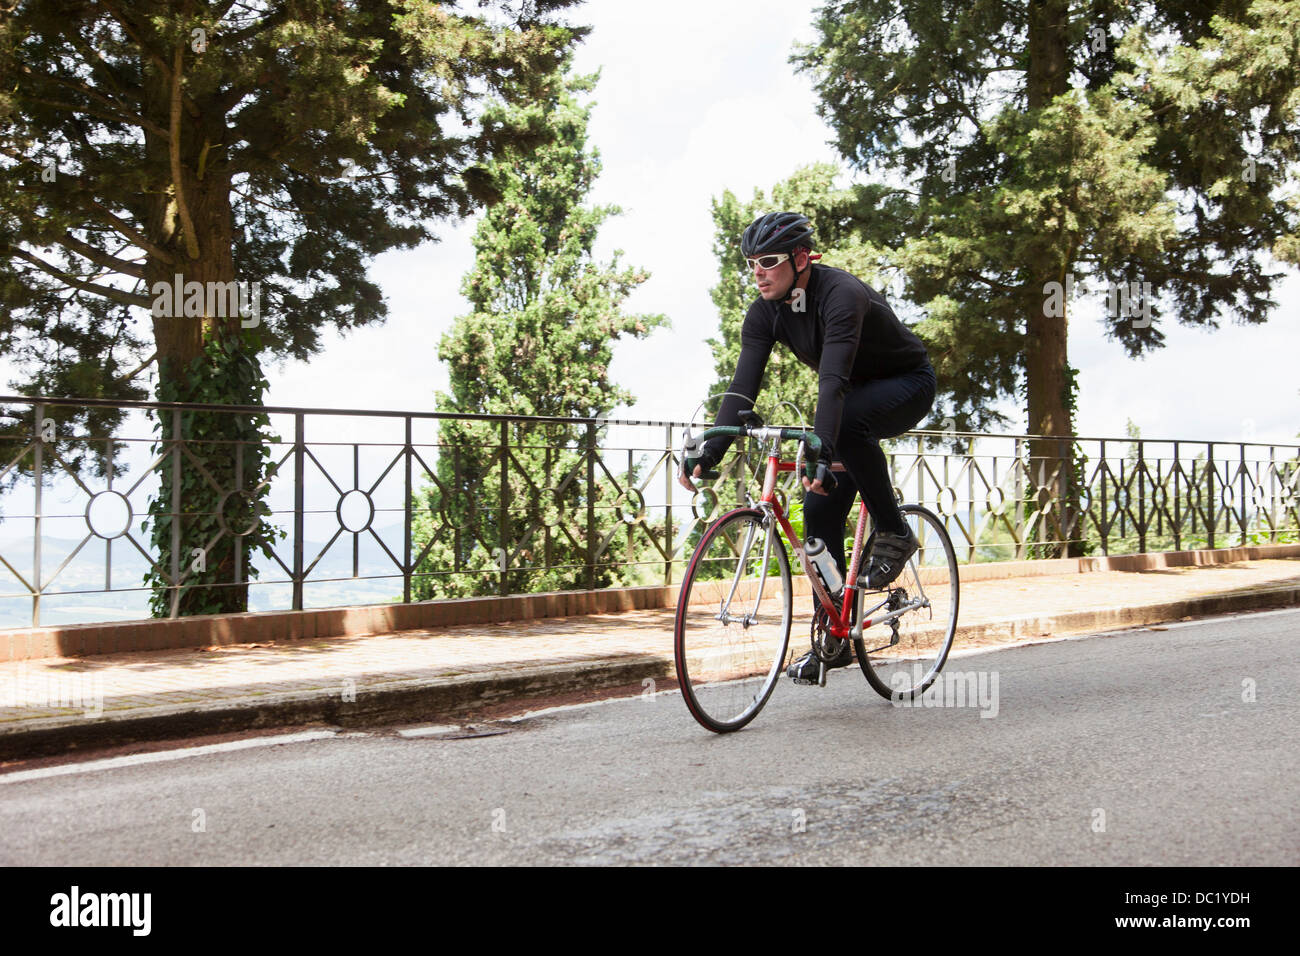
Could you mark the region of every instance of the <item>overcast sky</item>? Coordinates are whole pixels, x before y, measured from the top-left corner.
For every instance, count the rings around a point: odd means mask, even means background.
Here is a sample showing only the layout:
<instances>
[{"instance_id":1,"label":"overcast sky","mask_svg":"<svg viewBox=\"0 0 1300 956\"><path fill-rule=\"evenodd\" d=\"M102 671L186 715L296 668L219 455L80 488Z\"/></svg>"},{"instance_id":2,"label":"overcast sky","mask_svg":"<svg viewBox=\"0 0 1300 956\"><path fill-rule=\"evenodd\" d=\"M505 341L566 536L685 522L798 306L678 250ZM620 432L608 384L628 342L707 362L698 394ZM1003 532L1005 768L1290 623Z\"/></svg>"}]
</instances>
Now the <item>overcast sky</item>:
<instances>
[{"instance_id":1,"label":"overcast sky","mask_svg":"<svg viewBox=\"0 0 1300 956\"><path fill-rule=\"evenodd\" d=\"M612 377L637 395L637 403L614 414L632 418L683 419L714 376L706 338L717 333L718 320L708 294L715 275L709 202L728 188L744 198L789 176L799 165L838 158L828 143L830 132L816 116L809 77L795 75L787 59L795 40L811 40L814 5L764 0L701 3L663 0L650 6L595 0L573 10L569 19L595 27L575 61L580 72L602 71L589 133L605 164L590 201L621 204L626 213L604 225L598 251L606 260L614 248L625 250L625 262L650 270L651 278L626 302L628 311L667 314L673 324L646 340L622 342L616 349ZM1100 303L1075 299L1070 323L1070 361L1081 371L1077 433L1086 436L1121 436L1130 417L1148 438L1294 442L1300 427L1300 376L1294 374L1300 347L1300 284L1293 272L1275 294L1279 304L1266 325L1203 331L1166 323L1167 348L1142 360L1131 360L1101 332ZM388 324L325 339L326 350L309 363L270 367L268 404L428 410L448 378L436 355L439 338L468 306L457 292L462 275L472 266L472 222L444 228L442 242L378 258L372 269L389 302ZM1013 405L1006 409L1023 430L1024 413Z\"/></svg>"}]
</instances>

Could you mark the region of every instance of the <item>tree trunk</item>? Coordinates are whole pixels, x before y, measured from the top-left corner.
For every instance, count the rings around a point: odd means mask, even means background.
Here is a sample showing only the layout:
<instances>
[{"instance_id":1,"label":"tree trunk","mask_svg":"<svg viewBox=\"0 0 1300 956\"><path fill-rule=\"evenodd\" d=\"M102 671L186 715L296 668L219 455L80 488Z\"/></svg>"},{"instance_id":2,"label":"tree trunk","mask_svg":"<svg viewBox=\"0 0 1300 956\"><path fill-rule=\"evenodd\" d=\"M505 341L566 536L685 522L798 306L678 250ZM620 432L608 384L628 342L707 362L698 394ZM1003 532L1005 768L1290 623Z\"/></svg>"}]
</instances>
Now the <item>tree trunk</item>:
<instances>
[{"instance_id":1,"label":"tree trunk","mask_svg":"<svg viewBox=\"0 0 1300 956\"><path fill-rule=\"evenodd\" d=\"M224 163L225 116L210 98L182 101L185 51L183 47L166 61L145 59L144 111L157 127L171 131L167 137L145 129L145 153L151 169L171 170L168 188L148 196L147 235L170 259L149 255L145 265L147 292L153 300L157 282L172 286L174 282L226 283L236 279L233 260L233 213L230 196L231 180ZM175 380L203 350L204 341L221 331L238 331L238 317L167 315L154 308L152 319L160 366L170 364L172 373L160 372L160 378ZM192 234L185 229L186 222L193 226Z\"/></svg>"},{"instance_id":2,"label":"tree trunk","mask_svg":"<svg viewBox=\"0 0 1300 956\"><path fill-rule=\"evenodd\" d=\"M261 373L241 331L236 277L233 258L234 233L229 174L219 160L226 119L207 102L182 102L183 52L174 51L168 69L155 60L147 63L147 112L170 136L146 132L146 153L153 167L170 170L169 187L148 196L147 235L165 255L149 255L145 268L159 368L158 400L202 404L261 404ZM161 488L150 509L159 564L148 580L155 586L152 607L156 617L247 611L248 560L269 531L256 524L264 491L255 490L264 477L262 436L255 416L186 411L180 418L185 454L173 445L160 466ZM175 418L166 410L160 414L160 436L165 443L174 439Z\"/></svg>"},{"instance_id":3,"label":"tree trunk","mask_svg":"<svg viewBox=\"0 0 1300 956\"><path fill-rule=\"evenodd\" d=\"M1041 510L1050 499L1051 511L1039 519L1040 540L1077 539L1078 529L1072 527L1077 510L1077 490L1073 486L1073 433L1067 385L1068 354L1067 331L1068 299L1062 292L1060 315L1046 315L1044 286L1050 281L1060 282L1064 291L1071 263L1068 249L1048 236L1040 249L1027 261L1043 263L1045 267L1026 289L1027 333L1025 367L1029 434L1063 437L1057 440L1037 440L1029 442L1031 486L1038 494L1031 507ZM1069 13L1067 0L1031 0L1028 12L1029 36L1028 40L1027 105L1031 112L1049 105L1055 97L1068 91L1069 58L1065 39ZM1043 554L1060 555L1066 548L1048 545Z\"/></svg>"},{"instance_id":4,"label":"tree trunk","mask_svg":"<svg viewBox=\"0 0 1300 956\"><path fill-rule=\"evenodd\" d=\"M1041 540L1074 541L1080 530L1074 526L1077 513L1077 491L1072 480L1073 466L1073 431L1067 399L1067 315L1063 312L1059 317L1045 315L1040 295L1028 308L1028 332L1025 361L1028 410L1028 429L1031 434L1062 437L1033 439L1029 443L1031 485L1038 497L1030 506L1041 511L1051 501L1050 510L1039 522L1045 530ZM1048 547L1044 554L1057 555L1074 548Z\"/></svg>"}]
</instances>

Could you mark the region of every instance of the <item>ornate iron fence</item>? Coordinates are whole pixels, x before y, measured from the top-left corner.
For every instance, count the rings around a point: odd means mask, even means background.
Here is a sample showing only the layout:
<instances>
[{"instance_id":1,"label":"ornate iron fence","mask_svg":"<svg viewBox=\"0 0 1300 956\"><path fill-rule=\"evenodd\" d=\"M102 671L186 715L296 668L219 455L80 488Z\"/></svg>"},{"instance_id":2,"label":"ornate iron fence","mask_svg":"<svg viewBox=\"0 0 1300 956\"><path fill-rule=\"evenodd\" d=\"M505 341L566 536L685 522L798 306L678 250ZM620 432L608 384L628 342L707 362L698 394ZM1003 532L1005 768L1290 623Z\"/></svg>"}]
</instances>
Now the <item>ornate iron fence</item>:
<instances>
[{"instance_id":1,"label":"ornate iron fence","mask_svg":"<svg viewBox=\"0 0 1300 956\"><path fill-rule=\"evenodd\" d=\"M250 609L292 609L412 600L420 593L514 593L542 588L674 583L705 522L719 509L757 492L762 465L750 447L734 449L718 482L691 495L676 484L681 422L448 415L428 412L203 405L205 414L267 415L271 421L270 464L258 489L211 486L218 538L241 538L253 529L226 518L227 505L264 493L270 510L260 518L283 532L267 555L234 562L229 579L202 586L247 588ZM1300 445L1039 436L917 431L885 444L899 500L923 503L942 516L964 562L1300 541ZM185 434L184 413L194 405L0 397L12 424L1 436L8 449L0 476L0 627L146 617L149 597L161 588L173 598L193 583L191 556L212 545L186 539L184 502L172 505L169 547L155 547L142 522L165 474L177 503L184 473L208 474L196 447L214 448ZM127 417L115 435L59 433L51 409L120 409ZM476 424L483 436L474 450L439 442L439 425L448 420ZM779 491L791 502L799 493L791 475ZM231 441L233 457L254 453Z\"/></svg>"}]
</instances>

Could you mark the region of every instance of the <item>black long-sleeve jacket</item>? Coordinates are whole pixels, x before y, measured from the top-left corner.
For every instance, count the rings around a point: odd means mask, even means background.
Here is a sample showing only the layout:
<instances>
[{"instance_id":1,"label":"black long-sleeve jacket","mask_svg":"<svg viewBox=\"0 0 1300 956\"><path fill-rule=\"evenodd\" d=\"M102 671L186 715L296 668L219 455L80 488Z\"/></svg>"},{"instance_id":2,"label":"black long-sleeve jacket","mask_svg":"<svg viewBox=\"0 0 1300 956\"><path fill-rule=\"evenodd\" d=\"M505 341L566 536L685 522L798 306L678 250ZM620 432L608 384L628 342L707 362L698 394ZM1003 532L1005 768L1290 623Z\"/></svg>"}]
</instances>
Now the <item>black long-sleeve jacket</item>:
<instances>
[{"instance_id":1,"label":"black long-sleeve jacket","mask_svg":"<svg viewBox=\"0 0 1300 956\"><path fill-rule=\"evenodd\" d=\"M838 440L845 394L853 384L915 371L930 361L923 343L897 317L881 294L844 270L813 263L801 311L793 311L792 304L758 299L750 306L742 326L740 355L729 391L756 398L773 345L779 341L789 346L797 358L820 374L814 430L823 443L822 460L831 460ZM723 398L716 425L739 425L738 412L753 405L735 396ZM713 462L722 459L732 440L726 438L710 441L704 449Z\"/></svg>"}]
</instances>

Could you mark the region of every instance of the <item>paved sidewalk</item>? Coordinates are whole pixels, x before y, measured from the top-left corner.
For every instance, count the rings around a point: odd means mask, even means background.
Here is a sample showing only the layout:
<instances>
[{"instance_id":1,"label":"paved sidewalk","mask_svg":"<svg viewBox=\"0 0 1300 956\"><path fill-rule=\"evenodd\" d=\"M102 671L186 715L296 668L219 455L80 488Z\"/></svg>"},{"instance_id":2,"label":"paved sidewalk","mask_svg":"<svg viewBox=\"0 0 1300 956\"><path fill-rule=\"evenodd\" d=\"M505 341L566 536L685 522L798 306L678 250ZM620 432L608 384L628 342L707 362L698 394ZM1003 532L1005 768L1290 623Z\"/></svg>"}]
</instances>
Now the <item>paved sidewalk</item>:
<instances>
[{"instance_id":1,"label":"paved sidewalk","mask_svg":"<svg viewBox=\"0 0 1300 956\"><path fill-rule=\"evenodd\" d=\"M0 663L0 761L90 746L322 722L354 726L453 719L511 700L672 678L672 608L623 613L302 641L276 645L244 645ZM1213 613L1300 604L1300 557L1142 571L1112 571L963 582L957 648L1166 621ZM805 641L802 617L797 617L791 645Z\"/></svg>"}]
</instances>

